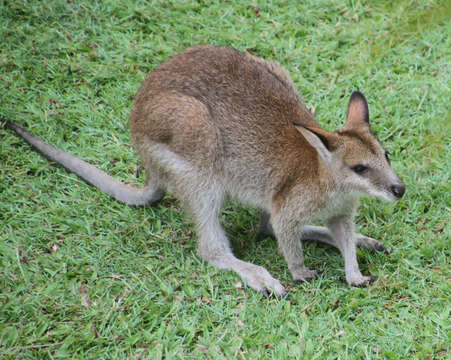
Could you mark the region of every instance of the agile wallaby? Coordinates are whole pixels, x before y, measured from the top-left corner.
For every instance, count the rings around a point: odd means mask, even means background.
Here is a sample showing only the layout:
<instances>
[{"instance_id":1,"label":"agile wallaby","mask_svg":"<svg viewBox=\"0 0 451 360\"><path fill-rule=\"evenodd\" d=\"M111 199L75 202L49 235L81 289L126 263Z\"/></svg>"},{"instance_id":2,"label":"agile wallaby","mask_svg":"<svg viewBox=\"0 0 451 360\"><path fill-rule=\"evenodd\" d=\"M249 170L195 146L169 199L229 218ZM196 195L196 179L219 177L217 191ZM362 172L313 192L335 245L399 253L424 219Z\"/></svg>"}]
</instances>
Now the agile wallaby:
<instances>
[{"instance_id":1,"label":"agile wallaby","mask_svg":"<svg viewBox=\"0 0 451 360\"><path fill-rule=\"evenodd\" d=\"M196 225L199 244L198 255L216 267L235 270L247 284L255 290L283 295L286 289L265 268L237 259L231 251L229 241L220 224L218 216L224 200L230 197L263 209L261 231L275 235L294 281L308 281L315 277L315 271L305 266L300 238L323 241L337 247L344 256L346 279L350 286L365 286L377 278L361 275L356 256L356 246L385 250L380 242L355 232L353 220L361 195L371 195L391 201L401 199L406 188L392 170L387 154L370 132L368 107L365 97L359 92L352 93L347 110L347 119L343 128L335 133L323 130L303 104L287 72L279 65L233 49L209 46L198 46L189 49L166 62L149 75L136 95L130 120L131 135L146 169L148 183L142 190L125 185L89 164L43 142L9 121L5 123L45 155L121 202L132 205L150 205L161 199L169 188L190 212ZM328 227L310 226L317 221L323 221Z\"/></svg>"}]
</instances>

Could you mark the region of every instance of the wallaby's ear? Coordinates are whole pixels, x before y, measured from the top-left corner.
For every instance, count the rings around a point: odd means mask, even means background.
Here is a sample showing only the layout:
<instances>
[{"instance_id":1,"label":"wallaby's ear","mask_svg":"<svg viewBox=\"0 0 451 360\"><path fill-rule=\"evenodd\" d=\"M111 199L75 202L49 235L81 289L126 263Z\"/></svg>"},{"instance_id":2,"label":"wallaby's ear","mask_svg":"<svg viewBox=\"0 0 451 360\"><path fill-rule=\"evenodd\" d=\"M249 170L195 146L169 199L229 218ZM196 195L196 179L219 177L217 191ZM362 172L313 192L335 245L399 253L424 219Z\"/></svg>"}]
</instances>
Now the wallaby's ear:
<instances>
[{"instance_id":1,"label":"wallaby's ear","mask_svg":"<svg viewBox=\"0 0 451 360\"><path fill-rule=\"evenodd\" d=\"M356 91L351 94L347 110L347 119L343 129L345 130L359 128L369 128L369 114L368 105L366 99L362 93L358 91Z\"/></svg>"},{"instance_id":2,"label":"wallaby's ear","mask_svg":"<svg viewBox=\"0 0 451 360\"><path fill-rule=\"evenodd\" d=\"M298 131L302 134L307 141L315 148L323 159L327 161L331 160L331 151L335 150L335 139L334 134L326 131L319 128L307 128L297 123L293 123Z\"/></svg>"}]
</instances>

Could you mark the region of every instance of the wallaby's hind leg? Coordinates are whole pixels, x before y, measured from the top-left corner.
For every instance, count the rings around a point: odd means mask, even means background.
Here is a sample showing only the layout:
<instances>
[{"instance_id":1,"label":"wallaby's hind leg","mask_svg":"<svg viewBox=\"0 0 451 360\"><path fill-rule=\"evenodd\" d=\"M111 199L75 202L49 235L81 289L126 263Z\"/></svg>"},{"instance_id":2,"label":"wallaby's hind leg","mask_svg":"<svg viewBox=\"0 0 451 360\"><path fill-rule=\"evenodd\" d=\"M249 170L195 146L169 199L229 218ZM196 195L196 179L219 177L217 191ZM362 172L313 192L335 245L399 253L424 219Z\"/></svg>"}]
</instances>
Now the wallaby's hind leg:
<instances>
[{"instance_id":1,"label":"wallaby's hind leg","mask_svg":"<svg viewBox=\"0 0 451 360\"><path fill-rule=\"evenodd\" d=\"M218 198L218 191L217 187L212 187L210 191L203 189L201 194L197 190L198 197L188 205L192 210L197 228L199 245L198 246L198 255L212 265L222 269L232 270L236 272L248 286L258 291L262 291L266 295L273 293L279 296L285 295L285 290L281 283L276 279L264 268L241 260L235 257L230 248L229 241L219 222L219 213L222 202L222 198Z\"/></svg>"},{"instance_id":2,"label":"wallaby's hind leg","mask_svg":"<svg viewBox=\"0 0 451 360\"><path fill-rule=\"evenodd\" d=\"M153 157L153 163L157 165L161 178L174 193L177 198L182 201L187 209L191 214L197 229L198 241L198 256L212 265L222 269L232 270L238 273L244 282L250 287L266 294L272 292L279 296L285 294L285 289L277 279L273 278L267 270L262 267L237 259L232 252L229 241L219 222L219 215L223 199L223 193L222 184L211 176L205 176L200 169L196 168L164 145L158 144L153 144L148 148Z\"/></svg>"}]
</instances>

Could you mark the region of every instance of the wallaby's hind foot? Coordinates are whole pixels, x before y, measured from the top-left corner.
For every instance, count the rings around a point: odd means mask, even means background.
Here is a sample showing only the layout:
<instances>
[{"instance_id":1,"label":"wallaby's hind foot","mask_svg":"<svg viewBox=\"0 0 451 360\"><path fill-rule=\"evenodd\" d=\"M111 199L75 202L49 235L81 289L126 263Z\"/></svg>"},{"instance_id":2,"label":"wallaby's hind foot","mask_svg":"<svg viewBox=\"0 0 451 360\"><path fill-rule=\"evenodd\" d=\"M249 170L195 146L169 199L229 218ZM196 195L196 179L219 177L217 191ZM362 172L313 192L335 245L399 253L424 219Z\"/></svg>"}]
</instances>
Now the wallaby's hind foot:
<instances>
[{"instance_id":1,"label":"wallaby's hind foot","mask_svg":"<svg viewBox=\"0 0 451 360\"><path fill-rule=\"evenodd\" d=\"M273 294L279 297L285 295L286 291L280 281L273 277L271 275L265 268L251 263L240 260L231 255L232 256L227 256L222 259L221 263L216 262L215 265L221 268L225 268L233 270L237 273L248 286L257 291L261 292L266 296Z\"/></svg>"},{"instance_id":2,"label":"wallaby's hind foot","mask_svg":"<svg viewBox=\"0 0 451 360\"><path fill-rule=\"evenodd\" d=\"M223 270L233 270L239 275L244 283L251 288L262 293L266 296L273 294L279 297L285 295L286 291L280 281L275 278L263 267L247 262L241 260L235 257L229 247L228 241L218 221L214 221L209 225L214 225L215 231L207 231L199 229L199 245L197 255L203 259L211 265L219 268Z\"/></svg>"},{"instance_id":3,"label":"wallaby's hind foot","mask_svg":"<svg viewBox=\"0 0 451 360\"><path fill-rule=\"evenodd\" d=\"M189 199L189 208L191 208L197 228L199 245L198 246L197 254L210 264L224 270L233 270L239 275L244 283L251 288L262 293L266 296L273 294L279 297L285 295L286 291L280 281L273 277L265 268L236 258L232 252L229 241L219 221L219 213L223 199L216 187L209 189L205 188L202 194L198 192L196 201ZM191 193L197 193L193 191Z\"/></svg>"}]
</instances>

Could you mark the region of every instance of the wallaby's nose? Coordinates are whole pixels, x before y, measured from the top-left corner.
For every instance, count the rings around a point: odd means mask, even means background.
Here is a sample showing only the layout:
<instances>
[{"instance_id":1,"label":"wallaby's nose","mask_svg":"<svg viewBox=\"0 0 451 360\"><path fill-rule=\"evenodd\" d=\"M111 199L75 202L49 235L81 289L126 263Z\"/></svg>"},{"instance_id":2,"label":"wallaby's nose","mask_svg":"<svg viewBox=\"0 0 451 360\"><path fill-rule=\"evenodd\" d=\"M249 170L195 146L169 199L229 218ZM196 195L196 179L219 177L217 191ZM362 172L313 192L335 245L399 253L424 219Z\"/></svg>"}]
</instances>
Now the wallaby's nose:
<instances>
[{"instance_id":1,"label":"wallaby's nose","mask_svg":"<svg viewBox=\"0 0 451 360\"><path fill-rule=\"evenodd\" d=\"M400 198L404 195L406 189L404 184L400 184L402 185L392 185L391 188L392 193L399 199Z\"/></svg>"}]
</instances>

